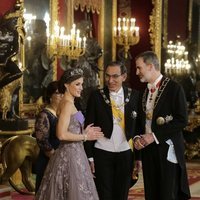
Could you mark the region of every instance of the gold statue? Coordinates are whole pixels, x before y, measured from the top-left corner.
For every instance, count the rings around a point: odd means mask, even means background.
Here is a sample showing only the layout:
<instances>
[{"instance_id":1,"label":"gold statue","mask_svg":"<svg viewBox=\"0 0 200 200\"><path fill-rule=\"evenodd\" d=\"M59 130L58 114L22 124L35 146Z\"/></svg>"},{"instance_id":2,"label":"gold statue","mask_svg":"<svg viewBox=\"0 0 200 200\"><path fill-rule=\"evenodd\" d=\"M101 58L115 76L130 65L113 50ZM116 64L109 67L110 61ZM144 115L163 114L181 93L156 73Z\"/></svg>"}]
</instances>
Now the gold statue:
<instances>
[{"instance_id":1,"label":"gold statue","mask_svg":"<svg viewBox=\"0 0 200 200\"><path fill-rule=\"evenodd\" d=\"M22 177L22 182L26 188L29 192L33 192L35 191L35 187L33 183L32 182L32 165L36 160L39 153L39 148L38 146L35 138L31 136L25 135L22 135L18 136L14 136L8 139L3 143L1 151L1 155L2 163L4 170L4 171L0 178L0 182L3 183L9 181L10 183L14 188L16 190L21 193L23 193L15 184L12 180L11 177L18 169L21 171Z\"/></svg>"},{"instance_id":2,"label":"gold statue","mask_svg":"<svg viewBox=\"0 0 200 200\"><path fill-rule=\"evenodd\" d=\"M7 114L9 110L10 112L11 108L12 98L13 94L17 87L18 88L20 85L20 80L18 79L8 84L1 89L0 90L0 103L1 101L0 108L0 112L2 112L2 119L5 120L7 119Z\"/></svg>"}]
</instances>

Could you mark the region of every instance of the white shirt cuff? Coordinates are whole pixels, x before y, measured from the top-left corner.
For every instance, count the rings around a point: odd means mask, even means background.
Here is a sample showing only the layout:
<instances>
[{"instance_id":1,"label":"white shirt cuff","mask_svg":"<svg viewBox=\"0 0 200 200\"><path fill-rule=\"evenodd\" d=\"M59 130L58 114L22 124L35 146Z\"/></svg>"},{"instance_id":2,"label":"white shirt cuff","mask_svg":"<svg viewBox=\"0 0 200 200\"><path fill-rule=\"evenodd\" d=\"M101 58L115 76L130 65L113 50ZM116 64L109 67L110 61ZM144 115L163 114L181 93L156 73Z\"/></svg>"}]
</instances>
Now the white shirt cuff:
<instances>
[{"instance_id":1,"label":"white shirt cuff","mask_svg":"<svg viewBox=\"0 0 200 200\"><path fill-rule=\"evenodd\" d=\"M133 141L138 138L141 138L140 135L136 135L133 139Z\"/></svg>"},{"instance_id":2,"label":"white shirt cuff","mask_svg":"<svg viewBox=\"0 0 200 200\"><path fill-rule=\"evenodd\" d=\"M91 162L94 162L94 158L92 157L87 159Z\"/></svg>"},{"instance_id":3,"label":"white shirt cuff","mask_svg":"<svg viewBox=\"0 0 200 200\"><path fill-rule=\"evenodd\" d=\"M152 131L152 134L157 145L158 143L159 145L159 142L154 133Z\"/></svg>"}]
</instances>

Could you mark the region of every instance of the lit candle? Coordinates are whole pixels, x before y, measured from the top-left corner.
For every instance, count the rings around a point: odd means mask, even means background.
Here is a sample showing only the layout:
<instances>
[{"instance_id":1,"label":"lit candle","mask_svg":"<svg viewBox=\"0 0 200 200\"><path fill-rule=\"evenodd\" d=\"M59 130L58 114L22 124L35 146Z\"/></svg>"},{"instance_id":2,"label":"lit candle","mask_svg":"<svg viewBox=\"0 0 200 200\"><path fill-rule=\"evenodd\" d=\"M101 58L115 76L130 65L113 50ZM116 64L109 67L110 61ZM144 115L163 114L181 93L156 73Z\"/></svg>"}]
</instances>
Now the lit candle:
<instances>
[{"instance_id":1,"label":"lit candle","mask_svg":"<svg viewBox=\"0 0 200 200\"><path fill-rule=\"evenodd\" d=\"M76 38L78 39L80 36L80 31L81 30L77 29L77 33Z\"/></svg>"},{"instance_id":2,"label":"lit candle","mask_svg":"<svg viewBox=\"0 0 200 200\"><path fill-rule=\"evenodd\" d=\"M60 29L60 38L59 36L60 43L59 41L60 46L64 46L64 33L65 29L66 28L62 27Z\"/></svg>"},{"instance_id":3,"label":"lit candle","mask_svg":"<svg viewBox=\"0 0 200 200\"><path fill-rule=\"evenodd\" d=\"M135 27L135 33L136 37L139 37L139 27Z\"/></svg>"},{"instance_id":4,"label":"lit candle","mask_svg":"<svg viewBox=\"0 0 200 200\"><path fill-rule=\"evenodd\" d=\"M81 48L82 38L79 37L78 42L78 48Z\"/></svg>"},{"instance_id":5,"label":"lit candle","mask_svg":"<svg viewBox=\"0 0 200 200\"><path fill-rule=\"evenodd\" d=\"M125 26L126 18L123 18L123 28Z\"/></svg>"},{"instance_id":6,"label":"lit candle","mask_svg":"<svg viewBox=\"0 0 200 200\"><path fill-rule=\"evenodd\" d=\"M118 26L118 36L122 35L121 34L121 28L122 27Z\"/></svg>"},{"instance_id":7,"label":"lit candle","mask_svg":"<svg viewBox=\"0 0 200 200\"><path fill-rule=\"evenodd\" d=\"M76 25L74 24L72 25L71 34L71 40L74 40L75 38L74 39L75 35L75 29Z\"/></svg>"},{"instance_id":8,"label":"lit candle","mask_svg":"<svg viewBox=\"0 0 200 200\"><path fill-rule=\"evenodd\" d=\"M55 24L54 29L55 33L55 37L58 38L59 36L60 27L58 25L58 21L56 21Z\"/></svg>"},{"instance_id":9,"label":"lit candle","mask_svg":"<svg viewBox=\"0 0 200 200\"><path fill-rule=\"evenodd\" d=\"M126 25L129 30L129 19L126 20Z\"/></svg>"},{"instance_id":10,"label":"lit candle","mask_svg":"<svg viewBox=\"0 0 200 200\"><path fill-rule=\"evenodd\" d=\"M135 27L135 23L136 19L135 18L131 18L131 27L135 28L133 27Z\"/></svg>"},{"instance_id":11,"label":"lit candle","mask_svg":"<svg viewBox=\"0 0 200 200\"><path fill-rule=\"evenodd\" d=\"M86 37L83 37L83 48L86 48Z\"/></svg>"},{"instance_id":12,"label":"lit candle","mask_svg":"<svg viewBox=\"0 0 200 200\"><path fill-rule=\"evenodd\" d=\"M118 18L118 27L122 26L121 25L121 18Z\"/></svg>"},{"instance_id":13,"label":"lit candle","mask_svg":"<svg viewBox=\"0 0 200 200\"><path fill-rule=\"evenodd\" d=\"M127 37L127 35L128 27L126 26L124 26L123 29L125 37Z\"/></svg>"},{"instance_id":14,"label":"lit candle","mask_svg":"<svg viewBox=\"0 0 200 200\"><path fill-rule=\"evenodd\" d=\"M64 34L65 28L63 27L61 27L60 32L60 36L63 36Z\"/></svg>"},{"instance_id":15,"label":"lit candle","mask_svg":"<svg viewBox=\"0 0 200 200\"><path fill-rule=\"evenodd\" d=\"M28 36L27 38L28 44L28 48L32 47L31 46L31 40L32 40L31 36Z\"/></svg>"}]
</instances>

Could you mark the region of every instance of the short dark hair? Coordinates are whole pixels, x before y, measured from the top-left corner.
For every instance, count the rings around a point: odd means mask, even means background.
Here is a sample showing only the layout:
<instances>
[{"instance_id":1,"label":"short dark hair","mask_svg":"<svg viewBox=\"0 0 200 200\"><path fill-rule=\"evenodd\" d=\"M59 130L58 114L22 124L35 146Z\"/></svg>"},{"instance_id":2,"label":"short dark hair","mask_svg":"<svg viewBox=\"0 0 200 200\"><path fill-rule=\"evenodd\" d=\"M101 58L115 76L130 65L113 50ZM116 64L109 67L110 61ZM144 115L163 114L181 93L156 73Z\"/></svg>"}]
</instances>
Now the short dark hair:
<instances>
[{"instance_id":1,"label":"short dark hair","mask_svg":"<svg viewBox=\"0 0 200 200\"><path fill-rule=\"evenodd\" d=\"M64 93L66 89L64 85L64 84L73 82L74 81L82 77L83 77L83 70L81 68L77 68L73 67L75 68L70 68L65 71L64 72L59 81L59 91L60 93Z\"/></svg>"},{"instance_id":2,"label":"short dark hair","mask_svg":"<svg viewBox=\"0 0 200 200\"><path fill-rule=\"evenodd\" d=\"M106 65L105 70L109 67L113 67L118 66L120 67L121 74L123 74L127 73L127 68L126 67L122 62L118 61L114 61L110 62L110 63Z\"/></svg>"},{"instance_id":3,"label":"short dark hair","mask_svg":"<svg viewBox=\"0 0 200 200\"><path fill-rule=\"evenodd\" d=\"M57 91L59 86L58 81L53 81L49 83L45 91L43 96L43 100L44 102L49 104L50 102L50 100L53 94Z\"/></svg>"},{"instance_id":4,"label":"short dark hair","mask_svg":"<svg viewBox=\"0 0 200 200\"><path fill-rule=\"evenodd\" d=\"M156 54L152 51L147 51L143 52L136 56L135 59L136 60L139 58L143 58L144 63L148 64L152 64L154 65L156 70L159 70L160 68L160 66L158 58Z\"/></svg>"}]
</instances>

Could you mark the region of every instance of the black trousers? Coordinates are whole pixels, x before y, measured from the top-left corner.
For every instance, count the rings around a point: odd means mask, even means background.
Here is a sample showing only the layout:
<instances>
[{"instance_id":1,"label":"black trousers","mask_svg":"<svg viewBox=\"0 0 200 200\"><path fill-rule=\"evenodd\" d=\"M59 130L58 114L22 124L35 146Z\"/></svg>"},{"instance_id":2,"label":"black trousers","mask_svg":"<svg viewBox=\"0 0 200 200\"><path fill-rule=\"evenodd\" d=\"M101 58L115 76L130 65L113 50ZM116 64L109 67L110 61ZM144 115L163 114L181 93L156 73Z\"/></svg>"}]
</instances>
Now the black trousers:
<instances>
[{"instance_id":1,"label":"black trousers","mask_svg":"<svg viewBox=\"0 0 200 200\"><path fill-rule=\"evenodd\" d=\"M133 154L131 150L128 150L123 152L115 153L102 150L95 148L94 152L95 174L96 178L95 181L100 200L127 200L128 196L129 187L130 187L131 176L133 168Z\"/></svg>"},{"instance_id":2,"label":"black trousers","mask_svg":"<svg viewBox=\"0 0 200 200\"><path fill-rule=\"evenodd\" d=\"M169 145L165 143L160 145L153 143L142 150L142 162L143 168L144 182L145 196L145 200L181 200L186 199L180 195L183 195L180 191L180 168L179 164L175 164L168 161L167 159L167 155L169 147Z\"/></svg>"}]
</instances>

